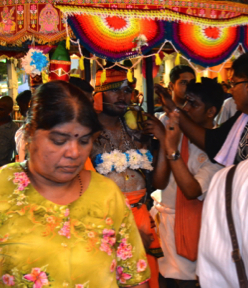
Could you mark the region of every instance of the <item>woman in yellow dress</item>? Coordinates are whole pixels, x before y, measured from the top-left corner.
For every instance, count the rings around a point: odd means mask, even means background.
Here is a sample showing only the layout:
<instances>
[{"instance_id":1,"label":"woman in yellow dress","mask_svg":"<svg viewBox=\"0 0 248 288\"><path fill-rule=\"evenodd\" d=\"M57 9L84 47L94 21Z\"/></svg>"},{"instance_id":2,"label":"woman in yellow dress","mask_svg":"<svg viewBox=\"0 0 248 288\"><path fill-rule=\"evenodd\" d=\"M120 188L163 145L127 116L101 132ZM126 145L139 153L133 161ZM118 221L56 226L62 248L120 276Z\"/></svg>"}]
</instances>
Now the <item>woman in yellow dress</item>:
<instances>
[{"instance_id":1,"label":"woman in yellow dress","mask_svg":"<svg viewBox=\"0 0 248 288\"><path fill-rule=\"evenodd\" d=\"M0 175L0 287L43 288L41 287L99 288L134 287L147 288L150 274L144 249L128 203L115 183L96 172L87 171L82 168L91 150L94 136L101 128L96 115L90 102L80 89L63 81L53 81L40 86L33 98L26 128L27 147L29 154L29 160L25 162L9 164L1 168Z\"/></svg>"}]
</instances>

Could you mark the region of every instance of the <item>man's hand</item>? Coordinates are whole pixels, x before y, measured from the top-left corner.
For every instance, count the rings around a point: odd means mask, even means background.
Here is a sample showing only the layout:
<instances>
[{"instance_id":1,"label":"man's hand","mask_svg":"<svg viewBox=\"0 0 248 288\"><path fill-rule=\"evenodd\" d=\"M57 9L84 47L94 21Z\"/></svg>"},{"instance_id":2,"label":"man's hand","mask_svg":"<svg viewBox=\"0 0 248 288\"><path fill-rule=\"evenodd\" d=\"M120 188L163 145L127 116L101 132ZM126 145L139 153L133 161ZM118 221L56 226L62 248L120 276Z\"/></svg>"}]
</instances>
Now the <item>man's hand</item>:
<instances>
[{"instance_id":1,"label":"man's hand","mask_svg":"<svg viewBox=\"0 0 248 288\"><path fill-rule=\"evenodd\" d=\"M151 244L154 239L152 234L147 234L141 230L139 230L140 235L144 246L145 250L148 251Z\"/></svg>"},{"instance_id":2,"label":"man's hand","mask_svg":"<svg viewBox=\"0 0 248 288\"><path fill-rule=\"evenodd\" d=\"M179 114L175 112L174 112L172 113L171 113L166 126L166 131L165 144L166 150L169 155L178 150L178 146L180 141L181 135L181 131L179 127Z\"/></svg>"},{"instance_id":3,"label":"man's hand","mask_svg":"<svg viewBox=\"0 0 248 288\"><path fill-rule=\"evenodd\" d=\"M176 107L175 103L173 101L169 92L168 93L168 88L165 88L158 84L155 84L154 87L155 92L160 98L162 105L163 108L166 113L172 112Z\"/></svg>"},{"instance_id":4,"label":"man's hand","mask_svg":"<svg viewBox=\"0 0 248 288\"><path fill-rule=\"evenodd\" d=\"M144 115L148 117L148 121L147 119L144 123L144 128L143 130L145 134L152 134L160 141L164 141L165 137L165 130L164 126L161 121L154 116L150 114L146 113Z\"/></svg>"}]
</instances>

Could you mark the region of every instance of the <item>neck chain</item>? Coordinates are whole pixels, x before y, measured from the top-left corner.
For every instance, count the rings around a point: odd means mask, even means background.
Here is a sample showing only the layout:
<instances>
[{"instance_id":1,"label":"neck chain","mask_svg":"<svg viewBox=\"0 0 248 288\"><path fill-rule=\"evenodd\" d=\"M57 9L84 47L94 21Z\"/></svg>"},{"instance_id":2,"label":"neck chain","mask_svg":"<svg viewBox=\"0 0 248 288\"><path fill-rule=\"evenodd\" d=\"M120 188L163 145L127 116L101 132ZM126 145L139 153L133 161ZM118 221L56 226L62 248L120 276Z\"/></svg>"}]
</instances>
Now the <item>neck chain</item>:
<instances>
[{"instance_id":1,"label":"neck chain","mask_svg":"<svg viewBox=\"0 0 248 288\"><path fill-rule=\"evenodd\" d=\"M30 173L28 167L28 161L25 161L24 165L21 165L24 170L24 171L27 175L30 180ZM79 196L80 197L82 196L83 188L82 180L81 179L80 174L77 174L78 179L80 187Z\"/></svg>"},{"instance_id":2,"label":"neck chain","mask_svg":"<svg viewBox=\"0 0 248 288\"><path fill-rule=\"evenodd\" d=\"M126 151L130 149L131 147L131 143L127 138L127 134L123 123L121 119L122 118L118 118L120 123L121 128L122 138L124 141L125 149ZM106 130L103 130L102 133L101 133L104 138L108 140L111 148L111 151L115 149L117 149L120 147L116 147L116 146L111 140L111 138Z\"/></svg>"},{"instance_id":3,"label":"neck chain","mask_svg":"<svg viewBox=\"0 0 248 288\"><path fill-rule=\"evenodd\" d=\"M79 197L81 197L82 196L83 188L82 180L81 179L80 174L77 174L80 186Z\"/></svg>"}]
</instances>

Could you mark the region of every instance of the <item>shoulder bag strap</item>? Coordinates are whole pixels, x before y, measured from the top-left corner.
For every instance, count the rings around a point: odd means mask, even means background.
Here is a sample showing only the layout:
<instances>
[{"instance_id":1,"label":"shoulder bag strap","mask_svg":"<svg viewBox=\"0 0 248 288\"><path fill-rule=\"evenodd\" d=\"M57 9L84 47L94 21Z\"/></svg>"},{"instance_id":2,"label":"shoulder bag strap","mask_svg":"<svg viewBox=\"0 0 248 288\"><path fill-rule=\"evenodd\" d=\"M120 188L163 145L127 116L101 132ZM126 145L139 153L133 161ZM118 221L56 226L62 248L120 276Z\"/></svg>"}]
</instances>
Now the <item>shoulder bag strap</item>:
<instances>
[{"instance_id":1,"label":"shoulder bag strap","mask_svg":"<svg viewBox=\"0 0 248 288\"><path fill-rule=\"evenodd\" d=\"M226 178L226 201L225 199L226 207L226 212L227 222L230 234L233 249L232 254L232 258L235 264L238 278L239 280L239 287L242 288L248 288L248 284L247 277L243 260L240 254L238 242L235 228L232 213L232 183L234 175L237 165L234 165L228 172Z\"/></svg>"}]
</instances>

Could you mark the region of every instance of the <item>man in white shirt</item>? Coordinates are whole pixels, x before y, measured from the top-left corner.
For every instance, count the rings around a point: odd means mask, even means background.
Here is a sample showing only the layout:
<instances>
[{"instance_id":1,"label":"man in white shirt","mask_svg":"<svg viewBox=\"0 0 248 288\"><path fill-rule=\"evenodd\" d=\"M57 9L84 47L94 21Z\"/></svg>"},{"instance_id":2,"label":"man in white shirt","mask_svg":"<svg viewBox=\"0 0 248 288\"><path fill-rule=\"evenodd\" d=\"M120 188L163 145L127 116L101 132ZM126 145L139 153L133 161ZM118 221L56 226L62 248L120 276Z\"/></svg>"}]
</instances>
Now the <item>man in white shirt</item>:
<instances>
[{"instance_id":1,"label":"man in white shirt","mask_svg":"<svg viewBox=\"0 0 248 288\"><path fill-rule=\"evenodd\" d=\"M220 112L216 118L216 124L219 125L225 122L230 118L237 112L237 108L233 97L227 98L224 102Z\"/></svg>"},{"instance_id":2,"label":"man in white shirt","mask_svg":"<svg viewBox=\"0 0 248 288\"><path fill-rule=\"evenodd\" d=\"M231 240L227 224L225 205L225 186L226 176L230 168L230 166L216 173L211 182L207 196L204 205L202 216L202 224L200 236L198 256L197 272L200 282L201 288L235 288L239 287L237 274L234 261L232 259L232 247ZM248 276L248 247L247 243L248 235L248 193L248 159L238 165L233 179L232 190L232 213L239 246L240 254L243 259L246 272Z\"/></svg>"},{"instance_id":3,"label":"man in white shirt","mask_svg":"<svg viewBox=\"0 0 248 288\"><path fill-rule=\"evenodd\" d=\"M208 189L209 184L215 172L222 168L219 165L211 163L206 154L186 139L186 143L183 139L183 136L179 128L176 116L168 119L165 115L161 120L166 126L166 130L165 145L167 153L167 158L164 162L164 166L160 165L160 171L154 174L153 185L158 189L164 189L162 192L162 203L156 206L160 213L160 219L159 230L164 256L159 259L160 283L160 288L196 287L197 284L195 272L196 268L196 262L190 258L178 255L178 247L176 247L175 220L180 211L177 211L177 207L178 187L185 198L191 201L195 201L202 205L200 201L203 200L204 196ZM214 118L219 111L223 102L221 86L212 80L204 78L201 83L189 82L186 92L186 103L183 109L185 110L190 118L200 125L207 128L212 129ZM182 142L187 144L188 161L185 163L180 154L182 144ZM199 220L201 216L201 206L196 216ZM196 249L195 256L197 253L197 246L199 233L199 229L196 241ZM192 229L195 224L192 220Z\"/></svg>"}]
</instances>

